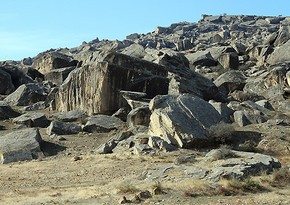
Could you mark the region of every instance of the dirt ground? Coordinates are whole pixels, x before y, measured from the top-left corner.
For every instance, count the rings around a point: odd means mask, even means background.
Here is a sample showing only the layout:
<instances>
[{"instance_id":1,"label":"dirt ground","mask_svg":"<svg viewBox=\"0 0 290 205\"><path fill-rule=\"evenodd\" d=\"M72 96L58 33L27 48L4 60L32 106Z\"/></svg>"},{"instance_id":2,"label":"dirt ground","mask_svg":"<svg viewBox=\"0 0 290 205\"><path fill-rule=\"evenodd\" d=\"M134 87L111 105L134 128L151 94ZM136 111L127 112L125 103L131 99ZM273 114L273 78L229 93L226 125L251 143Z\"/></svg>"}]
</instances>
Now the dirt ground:
<instances>
[{"instance_id":1,"label":"dirt ground","mask_svg":"<svg viewBox=\"0 0 290 205\"><path fill-rule=\"evenodd\" d=\"M125 196L128 199L133 199L135 195L142 191L148 191L152 193L157 182L140 180L140 176L145 170L153 168L163 163L173 163L173 159L181 153L186 154L195 152L191 150L181 150L169 153L164 153L159 156L144 156L122 155L111 154L103 155L96 154L96 148L107 140L109 136L108 134L87 134L83 133L73 136L64 136L66 140L60 141L56 139L52 139L46 134L45 129L41 129L40 132L45 142L42 145L44 156L39 159L27 162L22 162L0 165L0 204L30 205L79 204L113 205L120 204L120 200ZM194 186L194 182L188 180L161 184L163 193L154 195L152 197L140 202L140 204L169 205L182 205L193 204L206 205L211 204L216 205L248 205L252 204L271 205L286 205L290 204L290 187L278 188L255 194L249 194L238 196L232 196L194 197L186 196L185 191L189 186ZM281 162L289 163L290 159L290 153L280 156ZM0 124L11 130L15 127L10 122L7 121ZM278 143L287 142L287 146L290 145L290 140L287 138L285 142L285 138L279 139ZM264 136L268 143L272 143L273 133L271 138ZM0 131L0 135L4 135L7 131ZM290 128L286 133L287 136L290 132ZM129 189L126 193L124 190L127 187ZM280 148L272 144L274 147Z\"/></svg>"}]
</instances>

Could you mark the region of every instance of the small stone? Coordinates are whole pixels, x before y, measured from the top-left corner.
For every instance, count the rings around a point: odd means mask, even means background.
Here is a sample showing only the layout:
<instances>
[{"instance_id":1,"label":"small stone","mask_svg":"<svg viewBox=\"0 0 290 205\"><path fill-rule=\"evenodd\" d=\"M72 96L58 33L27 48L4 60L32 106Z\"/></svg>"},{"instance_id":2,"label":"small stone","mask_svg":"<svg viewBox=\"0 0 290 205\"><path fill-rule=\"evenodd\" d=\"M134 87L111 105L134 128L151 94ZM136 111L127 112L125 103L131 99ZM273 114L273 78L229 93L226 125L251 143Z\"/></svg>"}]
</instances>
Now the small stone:
<instances>
[{"instance_id":1,"label":"small stone","mask_svg":"<svg viewBox=\"0 0 290 205\"><path fill-rule=\"evenodd\" d=\"M120 205L121 204L131 203L130 199L129 201L124 195L120 201Z\"/></svg>"},{"instance_id":2,"label":"small stone","mask_svg":"<svg viewBox=\"0 0 290 205\"><path fill-rule=\"evenodd\" d=\"M77 161L82 160L82 157L78 156L75 156L73 159L73 161Z\"/></svg>"}]
</instances>

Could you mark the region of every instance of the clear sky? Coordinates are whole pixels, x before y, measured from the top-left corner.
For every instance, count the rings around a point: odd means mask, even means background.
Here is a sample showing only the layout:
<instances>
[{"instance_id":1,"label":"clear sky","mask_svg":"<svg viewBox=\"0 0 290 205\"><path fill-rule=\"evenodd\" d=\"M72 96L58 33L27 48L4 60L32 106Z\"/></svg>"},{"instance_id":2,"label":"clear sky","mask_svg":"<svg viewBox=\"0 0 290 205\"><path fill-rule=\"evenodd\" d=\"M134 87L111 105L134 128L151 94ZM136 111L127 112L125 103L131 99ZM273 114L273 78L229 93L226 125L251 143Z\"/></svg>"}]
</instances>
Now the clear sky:
<instances>
[{"instance_id":1,"label":"clear sky","mask_svg":"<svg viewBox=\"0 0 290 205\"><path fill-rule=\"evenodd\" d=\"M84 41L89 41L99 37L99 39L122 40L128 35L132 33L145 33L153 31L158 26L168 26L173 23L184 21L193 22L197 22L203 14L219 15L224 13L236 15L246 14L259 15L276 15L290 16L290 0L143 0L145 1L131 0L1 0L0 25L0 60L9 60L7 59L19 60L25 57L34 56L41 52L52 48L69 47L69 48L78 46Z\"/></svg>"}]
</instances>

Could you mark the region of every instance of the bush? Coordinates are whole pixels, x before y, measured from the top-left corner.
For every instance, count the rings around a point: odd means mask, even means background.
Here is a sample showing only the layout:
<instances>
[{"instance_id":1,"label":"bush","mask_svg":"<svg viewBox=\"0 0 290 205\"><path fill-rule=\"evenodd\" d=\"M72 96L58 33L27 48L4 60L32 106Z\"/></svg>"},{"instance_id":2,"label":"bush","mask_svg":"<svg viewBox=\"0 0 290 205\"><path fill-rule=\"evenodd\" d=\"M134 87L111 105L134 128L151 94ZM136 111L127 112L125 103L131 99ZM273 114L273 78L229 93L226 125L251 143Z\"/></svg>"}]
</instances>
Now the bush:
<instances>
[{"instance_id":1,"label":"bush","mask_svg":"<svg viewBox=\"0 0 290 205\"><path fill-rule=\"evenodd\" d=\"M275 187L281 187L286 186L290 184L290 172L289 168L285 167L283 168L282 168L273 172L272 176L272 180L271 180L270 184Z\"/></svg>"},{"instance_id":2,"label":"bush","mask_svg":"<svg viewBox=\"0 0 290 205\"><path fill-rule=\"evenodd\" d=\"M224 143L228 140L232 138L232 134L236 131L235 130L232 124L230 124L223 122L221 122L217 124L210 127L206 130L206 135L210 138L214 140L215 142L220 143Z\"/></svg>"}]
</instances>

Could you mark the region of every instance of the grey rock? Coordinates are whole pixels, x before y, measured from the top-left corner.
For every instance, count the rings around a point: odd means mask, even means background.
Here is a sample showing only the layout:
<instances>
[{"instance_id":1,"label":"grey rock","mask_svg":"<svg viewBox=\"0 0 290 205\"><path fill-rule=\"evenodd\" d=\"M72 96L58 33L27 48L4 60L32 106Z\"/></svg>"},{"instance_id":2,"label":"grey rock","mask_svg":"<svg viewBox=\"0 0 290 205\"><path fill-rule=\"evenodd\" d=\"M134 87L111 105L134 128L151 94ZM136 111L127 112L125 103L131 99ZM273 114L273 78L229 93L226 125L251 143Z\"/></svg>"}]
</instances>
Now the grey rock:
<instances>
[{"instance_id":1,"label":"grey rock","mask_svg":"<svg viewBox=\"0 0 290 205\"><path fill-rule=\"evenodd\" d=\"M227 104L219 102L209 101L209 102L218 112L221 116L223 121L226 122L231 122L231 119L233 115L234 111L234 110L228 107Z\"/></svg>"},{"instance_id":2,"label":"grey rock","mask_svg":"<svg viewBox=\"0 0 290 205\"><path fill-rule=\"evenodd\" d=\"M222 93L226 95L230 92L232 92L236 90L242 90L246 83L246 78L244 74L241 71L231 70L229 71L228 71L219 76L214 82L220 91Z\"/></svg>"},{"instance_id":3,"label":"grey rock","mask_svg":"<svg viewBox=\"0 0 290 205\"><path fill-rule=\"evenodd\" d=\"M127 117L127 123L128 127L133 127L137 125L149 126L151 111L150 112L149 107L138 107L140 108L136 108L130 111Z\"/></svg>"},{"instance_id":4,"label":"grey rock","mask_svg":"<svg viewBox=\"0 0 290 205\"><path fill-rule=\"evenodd\" d=\"M206 66L213 66L217 65L217 61L214 60L209 51L198 51L194 53L190 53L185 55L188 60L190 63L190 65L197 66L195 65Z\"/></svg>"},{"instance_id":5,"label":"grey rock","mask_svg":"<svg viewBox=\"0 0 290 205\"><path fill-rule=\"evenodd\" d=\"M51 51L53 52L48 52L40 54L34 58L33 67L43 74L46 74L55 69L63 68L67 67L76 66L78 62L77 61L72 59L73 58L67 55L56 51Z\"/></svg>"},{"instance_id":6,"label":"grey rock","mask_svg":"<svg viewBox=\"0 0 290 205\"><path fill-rule=\"evenodd\" d=\"M6 72L0 67L0 83L1 85L0 90L0 94L8 94L12 93L15 89L14 84L13 86L12 80L10 74Z\"/></svg>"},{"instance_id":7,"label":"grey rock","mask_svg":"<svg viewBox=\"0 0 290 205\"><path fill-rule=\"evenodd\" d=\"M224 69L238 69L239 65L239 59L237 54L233 52L229 53L226 53L222 55L218 58L218 62L221 64Z\"/></svg>"},{"instance_id":8,"label":"grey rock","mask_svg":"<svg viewBox=\"0 0 290 205\"><path fill-rule=\"evenodd\" d=\"M196 162L197 162L197 160L195 156L194 155L190 155L190 154L188 155L181 155L177 156L175 160L174 159L174 164L178 165L185 164L192 164Z\"/></svg>"},{"instance_id":9,"label":"grey rock","mask_svg":"<svg viewBox=\"0 0 290 205\"><path fill-rule=\"evenodd\" d=\"M49 126L50 122L43 113L39 113L33 112L35 113L27 113L22 115L18 117L13 119L13 121L14 123L26 125L28 127L40 127L45 128Z\"/></svg>"},{"instance_id":10,"label":"grey rock","mask_svg":"<svg viewBox=\"0 0 290 205\"><path fill-rule=\"evenodd\" d=\"M43 110L47 108L48 106L48 104L44 101L39 101L41 102L37 102L31 105L27 106L26 106L22 109L25 111L30 111Z\"/></svg>"},{"instance_id":11,"label":"grey rock","mask_svg":"<svg viewBox=\"0 0 290 205\"><path fill-rule=\"evenodd\" d=\"M245 112L243 111L235 111L234 114L234 121L241 127L243 127L247 125L251 124L251 123L247 117L246 116Z\"/></svg>"},{"instance_id":12,"label":"grey rock","mask_svg":"<svg viewBox=\"0 0 290 205\"><path fill-rule=\"evenodd\" d=\"M22 85L15 90L14 92L7 96L4 100L6 102L10 105L17 106L21 106L30 105L37 102L42 101L44 101L46 98L47 94L44 88L39 85L35 83L28 83L30 84L26 84Z\"/></svg>"},{"instance_id":13,"label":"grey rock","mask_svg":"<svg viewBox=\"0 0 290 205\"><path fill-rule=\"evenodd\" d=\"M3 120L11 118L17 117L21 115L20 113L14 110L5 102L4 101L0 101L0 120Z\"/></svg>"},{"instance_id":14,"label":"grey rock","mask_svg":"<svg viewBox=\"0 0 290 205\"><path fill-rule=\"evenodd\" d=\"M66 122L83 121L87 116L83 111L79 110L70 110L72 111L64 112L55 113L51 116L58 121Z\"/></svg>"},{"instance_id":15,"label":"grey rock","mask_svg":"<svg viewBox=\"0 0 290 205\"><path fill-rule=\"evenodd\" d=\"M69 73L75 69L75 66L71 66L73 67L58 68L60 69L54 69L45 74L45 79L50 81L58 85L61 85L67 77L69 74Z\"/></svg>"},{"instance_id":16,"label":"grey rock","mask_svg":"<svg viewBox=\"0 0 290 205\"><path fill-rule=\"evenodd\" d=\"M86 124L84 125L83 130L83 131L88 132L109 132L113 130L117 130L123 128L125 124L123 121L118 118L112 116L104 115L94 115L96 116L89 117L89 118Z\"/></svg>"},{"instance_id":17,"label":"grey rock","mask_svg":"<svg viewBox=\"0 0 290 205\"><path fill-rule=\"evenodd\" d=\"M69 122L64 122L52 121L47 129L47 134L50 135L54 134L59 135L65 135L78 134L81 130L81 126L77 124Z\"/></svg>"},{"instance_id":18,"label":"grey rock","mask_svg":"<svg viewBox=\"0 0 290 205\"><path fill-rule=\"evenodd\" d=\"M275 158L270 156L257 153L246 152L232 151L235 155L234 157L222 160L218 160L213 163L213 168L207 178L213 181L217 181L222 178L229 179L243 179L249 176L258 175L262 172L270 173L276 169L281 168L281 163Z\"/></svg>"},{"instance_id":19,"label":"grey rock","mask_svg":"<svg viewBox=\"0 0 290 205\"><path fill-rule=\"evenodd\" d=\"M171 145L167 142L161 138L156 136L150 136L148 140L148 144L151 148L159 150L166 152L168 152L176 150L176 147L172 146L174 145Z\"/></svg>"},{"instance_id":20,"label":"grey rock","mask_svg":"<svg viewBox=\"0 0 290 205\"><path fill-rule=\"evenodd\" d=\"M206 128L211 126L220 122L221 118L220 114L216 111L214 107L207 102L193 95L186 94L184 95L174 95L158 96L151 100L149 109L153 112L150 118L149 134L150 133L153 135L161 136L164 140L171 144L176 145L180 147L193 147L202 145L210 140L206 135ZM211 116L210 118L207 116Z\"/></svg>"},{"instance_id":21,"label":"grey rock","mask_svg":"<svg viewBox=\"0 0 290 205\"><path fill-rule=\"evenodd\" d=\"M118 132L117 134L116 134L110 139L105 143L99 146L96 151L99 154L105 154L112 153L114 148L118 145L118 143L122 141L127 139L133 135L133 133L129 130L125 131Z\"/></svg>"},{"instance_id":22,"label":"grey rock","mask_svg":"<svg viewBox=\"0 0 290 205\"><path fill-rule=\"evenodd\" d=\"M280 63L286 62L290 61L290 58L288 54L289 53L290 45L290 40L288 40L288 41L279 47L277 47L275 48L273 53L270 55L266 61L270 64L273 65Z\"/></svg>"},{"instance_id":23,"label":"grey rock","mask_svg":"<svg viewBox=\"0 0 290 205\"><path fill-rule=\"evenodd\" d=\"M123 54L138 58L144 58L144 57L146 54L145 50L143 46L138 44L133 44L123 50L122 53Z\"/></svg>"},{"instance_id":24,"label":"grey rock","mask_svg":"<svg viewBox=\"0 0 290 205\"><path fill-rule=\"evenodd\" d=\"M42 156L42 153L40 148L40 144L42 140L39 132L38 129L32 128L27 128L29 129L25 129L13 132L3 136L1 136L0 147L0 164L4 164L14 162L34 159L40 156Z\"/></svg>"}]
</instances>

